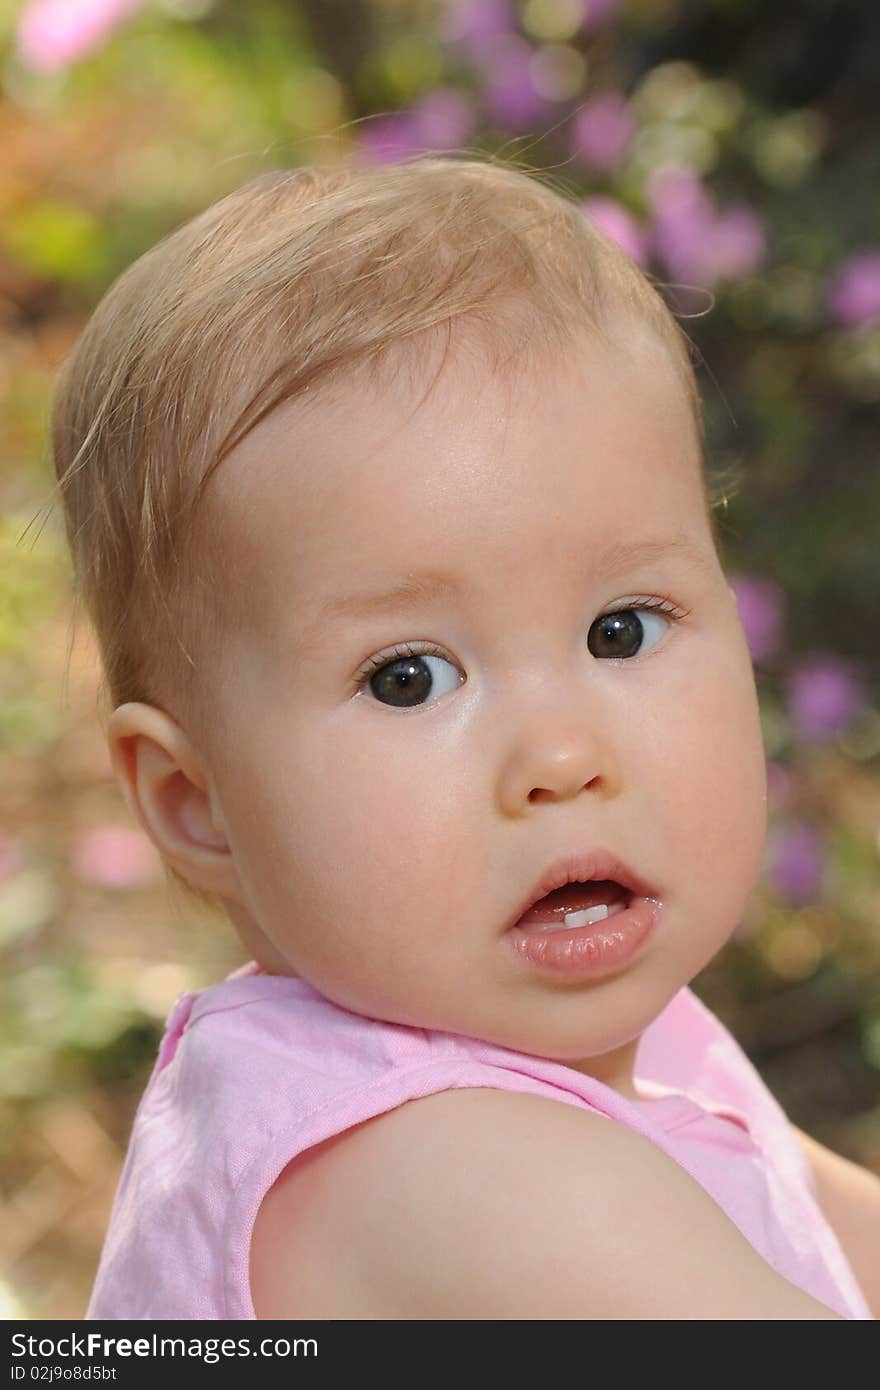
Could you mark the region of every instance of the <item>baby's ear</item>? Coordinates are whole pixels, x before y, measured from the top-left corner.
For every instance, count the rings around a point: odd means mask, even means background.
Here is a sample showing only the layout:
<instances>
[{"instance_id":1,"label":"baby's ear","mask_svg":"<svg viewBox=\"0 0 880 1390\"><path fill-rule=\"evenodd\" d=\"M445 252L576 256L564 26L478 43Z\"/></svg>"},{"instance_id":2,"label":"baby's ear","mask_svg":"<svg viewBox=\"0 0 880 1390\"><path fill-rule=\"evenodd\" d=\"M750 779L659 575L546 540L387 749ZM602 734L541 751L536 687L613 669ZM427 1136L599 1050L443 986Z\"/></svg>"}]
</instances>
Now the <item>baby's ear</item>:
<instances>
[{"instance_id":1,"label":"baby's ear","mask_svg":"<svg viewBox=\"0 0 880 1390\"><path fill-rule=\"evenodd\" d=\"M112 768L129 807L161 855L194 885L234 900L240 900L238 880L222 814L203 761L194 745L176 721L158 708L142 703L130 702L116 708L110 716L107 733Z\"/></svg>"}]
</instances>

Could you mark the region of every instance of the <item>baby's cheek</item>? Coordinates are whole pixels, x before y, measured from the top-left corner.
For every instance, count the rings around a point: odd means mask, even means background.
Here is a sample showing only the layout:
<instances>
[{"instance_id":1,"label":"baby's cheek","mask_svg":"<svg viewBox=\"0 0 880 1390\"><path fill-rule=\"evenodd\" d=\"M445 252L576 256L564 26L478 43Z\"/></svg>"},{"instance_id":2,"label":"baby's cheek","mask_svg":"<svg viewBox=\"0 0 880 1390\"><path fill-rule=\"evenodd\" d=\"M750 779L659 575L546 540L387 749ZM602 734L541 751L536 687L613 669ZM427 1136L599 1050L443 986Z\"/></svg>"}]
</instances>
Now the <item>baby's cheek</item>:
<instances>
[{"instance_id":1,"label":"baby's cheek","mask_svg":"<svg viewBox=\"0 0 880 1390\"><path fill-rule=\"evenodd\" d=\"M726 881L735 895L740 883L747 897L761 868L766 831L767 801L766 760L756 691L750 661L741 659L719 662L703 699L702 717L694 719L691 752L695 805L700 814L693 828L703 856L701 872L719 886Z\"/></svg>"}]
</instances>

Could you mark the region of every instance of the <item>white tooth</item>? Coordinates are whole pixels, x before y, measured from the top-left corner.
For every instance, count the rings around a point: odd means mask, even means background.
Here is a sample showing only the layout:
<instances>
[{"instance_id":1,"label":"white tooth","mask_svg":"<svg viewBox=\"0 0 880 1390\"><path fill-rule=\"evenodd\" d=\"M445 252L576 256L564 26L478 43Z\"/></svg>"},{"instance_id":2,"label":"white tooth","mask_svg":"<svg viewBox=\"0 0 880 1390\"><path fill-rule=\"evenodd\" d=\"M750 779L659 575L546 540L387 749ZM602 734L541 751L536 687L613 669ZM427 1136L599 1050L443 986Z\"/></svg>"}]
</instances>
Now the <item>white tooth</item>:
<instances>
[{"instance_id":1,"label":"white tooth","mask_svg":"<svg viewBox=\"0 0 880 1390\"><path fill-rule=\"evenodd\" d=\"M609 914L609 907L605 904L600 904L587 909L566 913L564 919L566 925L570 927L578 927L595 923L605 919Z\"/></svg>"}]
</instances>

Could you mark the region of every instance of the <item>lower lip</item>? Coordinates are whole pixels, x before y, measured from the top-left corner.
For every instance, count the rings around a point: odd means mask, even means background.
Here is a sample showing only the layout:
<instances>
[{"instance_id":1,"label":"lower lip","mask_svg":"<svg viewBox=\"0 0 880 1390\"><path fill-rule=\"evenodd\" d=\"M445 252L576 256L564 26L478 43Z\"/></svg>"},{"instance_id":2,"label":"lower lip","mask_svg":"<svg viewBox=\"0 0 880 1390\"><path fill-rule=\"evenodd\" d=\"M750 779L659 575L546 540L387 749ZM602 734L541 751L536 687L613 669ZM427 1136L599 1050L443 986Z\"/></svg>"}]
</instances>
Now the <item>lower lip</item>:
<instances>
[{"instance_id":1,"label":"lower lip","mask_svg":"<svg viewBox=\"0 0 880 1390\"><path fill-rule=\"evenodd\" d=\"M518 954L531 965L566 977L597 978L612 974L628 966L638 955L656 929L662 905L659 900L643 897L634 897L625 910L600 922L569 929L542 930L538 924L526 927L519 924L509 929L513 945Z\"/></svg>"}]
</instances>

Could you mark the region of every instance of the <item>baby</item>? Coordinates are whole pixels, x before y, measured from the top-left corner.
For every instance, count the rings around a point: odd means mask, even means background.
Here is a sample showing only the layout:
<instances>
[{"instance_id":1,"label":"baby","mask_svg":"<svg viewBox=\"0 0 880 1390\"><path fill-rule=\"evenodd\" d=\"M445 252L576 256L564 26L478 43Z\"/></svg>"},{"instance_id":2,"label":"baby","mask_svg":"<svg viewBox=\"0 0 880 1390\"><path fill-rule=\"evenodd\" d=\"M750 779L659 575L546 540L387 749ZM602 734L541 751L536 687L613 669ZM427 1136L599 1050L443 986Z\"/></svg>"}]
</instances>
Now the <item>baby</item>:
<instances>
[{"instance_id":1,"label":"baby","mask_svg":"<svg viewBox=\"0 0 880 1390\"><path fill-rule=\"evenodd\" d=\"M124 796L179 886L229 915L250 960L224 982L176 1001L136 1120L89 1309L91 1319L872 1319L880 1306L880 1181L796 1132L733 1037L689 988L740 922L761 867L766 829L766 767L751 659L725 572L703 467L701 407L686 337L647 276L546 180L497 161L429 157L379 169L345 166L266 173L233 192L144 254L108 291L60 374L52 435L77 581L100 645L111 759Z\"/></svg>"}]
</instances>

